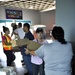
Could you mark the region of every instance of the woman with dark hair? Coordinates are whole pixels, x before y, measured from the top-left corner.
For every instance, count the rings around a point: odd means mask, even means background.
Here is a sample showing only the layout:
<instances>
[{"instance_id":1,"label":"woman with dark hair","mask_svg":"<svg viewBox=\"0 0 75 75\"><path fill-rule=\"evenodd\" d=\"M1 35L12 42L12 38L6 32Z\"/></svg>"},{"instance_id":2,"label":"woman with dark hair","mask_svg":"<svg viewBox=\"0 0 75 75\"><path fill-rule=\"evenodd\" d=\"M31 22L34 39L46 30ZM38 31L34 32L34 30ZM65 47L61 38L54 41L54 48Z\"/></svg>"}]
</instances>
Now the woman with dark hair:
<instances>
[{"instance_id":1,"label":"woman with dark hair","mask_svg":"<svg viewBox=\"0 0 75 75\"><path fill-rule=\"evenodd\" d=\"M6 54L7 60L7 66L11 66L12 63L15 59L15 57L12 51L12 50L11 37L9 35L10 32L8 28L4 26L3 27L3 32L6 33L2 36L2 40L4 52Z\"/></svg>"},{"instance_id":2,"label":"woman with dark hair","mask_svg":"<svg viewBox=\"0 0 75 75\"><path fill-rule=\"evenodd\" d=\"M44 75L44 63L42 59L40 57L32 55L31 58L31 62L33 65L33 75L39 75L37 74L41 75ZM32 41L34 41L41 44L44 44L49 43L47 41L42 38L43 33L43 29L41 28L37 28L36 31L37 38Z\"/></svg>"},{"instance_id":3,"label":"woman with dark hair","mask_svg":"<svg viewBox=\"0 0 75 75\"><path fill-rule=\"evenodd\" d=\"M64 29L63 31L62 27L59 27L55 26L52 31L52 38L53 42L49 44L45 45L42 45L38 50L34 51L30 51L26 50L28 52L33 55L36 55L43 59L44 59L45 65L45 75L71 75L71 61L73 53L72 52L72 48L71 44L65 41L64 36Z\"/></svg>"},{"instance_id":4,"label":"woman with dark hair","mask_svg":"<svg viewBox=\"0 0 75 75\"><path fill-rule=\"evenodd\" d=\"M54 27L52 33L53 37L59 41L60 43L65 44L67 43L64 38L64 30L60 27Z\"/></svg>"}]
</instances>

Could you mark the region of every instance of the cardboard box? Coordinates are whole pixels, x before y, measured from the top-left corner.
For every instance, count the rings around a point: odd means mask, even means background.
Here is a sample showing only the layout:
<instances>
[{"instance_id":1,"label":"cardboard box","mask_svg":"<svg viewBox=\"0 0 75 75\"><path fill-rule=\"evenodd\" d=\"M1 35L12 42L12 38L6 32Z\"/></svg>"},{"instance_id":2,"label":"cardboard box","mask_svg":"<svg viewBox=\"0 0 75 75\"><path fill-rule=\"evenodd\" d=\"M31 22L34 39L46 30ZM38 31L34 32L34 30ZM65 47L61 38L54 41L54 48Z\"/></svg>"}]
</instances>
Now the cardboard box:
<instances>
[{"instance_id":1,"label":"cardboard box","mask_svg":"<svg viewBox=\"0 0 75 75\"><path fill-rule=\"evenodd\" d=\"M16 42L17 41L13 39L12 41L11 39L12 47L16 47L17 46Z\"/></svg>"},{"instance_id":2,"label":"cardboard box","mask_svg":"<svg viewBox=\"0 0 75 75\"><path fill-rule=\"evenodd\" d=\"M38 43L33 41L29 41L27 47L28 50L33 50L34 51L38 49L38 48L42 45Z\"/></svg>"},{"instance_id":3,"label":"cardboard box","mask_svg":"<svg viewBox=\"0 0 75 75\"><path fill-rule=\"evenodd\" d=\"M18 46L20 46L27 45L29 41L29 39L25 38L26 39L22 39L16 40L17 47Z\"/></svg>"},{"instance_id":4,"label":"cardboard box","mask_svg":"<svg viewBox=\"0 0 75 75\"><path fill-rule=\"evenodd\" d=\"M31 41L28 39L20 39L18 40L12 40L12 45L14 48L18 46L20 47L24 45L27 45L27 49L30 50L36 50L42 45L36 42L32 41Z\"/></svg>"},{"instance_id":5,"label":"cardboard box","mask_svg":"<svg viewBox=\"0 0 75 75\"><path fill-rule=\"evenodd\" d=\"M22 47L20 46L27 45L29 40L30 39L21 39L17 40L13 40L11 41L12 45L12 47L16 47L17 46Z\"/></svg>"}]
</instances>

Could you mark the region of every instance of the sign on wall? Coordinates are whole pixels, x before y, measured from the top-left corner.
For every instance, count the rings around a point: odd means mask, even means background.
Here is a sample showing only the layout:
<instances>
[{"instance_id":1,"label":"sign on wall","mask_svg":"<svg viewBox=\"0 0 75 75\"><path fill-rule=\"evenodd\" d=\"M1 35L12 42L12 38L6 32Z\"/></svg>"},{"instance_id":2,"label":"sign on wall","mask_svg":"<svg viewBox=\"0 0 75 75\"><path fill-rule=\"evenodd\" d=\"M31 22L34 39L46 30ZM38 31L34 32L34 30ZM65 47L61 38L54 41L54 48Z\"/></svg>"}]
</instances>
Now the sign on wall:
<instances>
[{"instance_id":1,"label":"sign on wall","mask_svg":"<svg viewBox=\"0 0 75 75\"><path fill-rule=\"evenodd\" d=\"M22 11L21 10L17 10L5 9L6 17L6 19L23 19L22 15Z\"/></svg>"}]
</instances>

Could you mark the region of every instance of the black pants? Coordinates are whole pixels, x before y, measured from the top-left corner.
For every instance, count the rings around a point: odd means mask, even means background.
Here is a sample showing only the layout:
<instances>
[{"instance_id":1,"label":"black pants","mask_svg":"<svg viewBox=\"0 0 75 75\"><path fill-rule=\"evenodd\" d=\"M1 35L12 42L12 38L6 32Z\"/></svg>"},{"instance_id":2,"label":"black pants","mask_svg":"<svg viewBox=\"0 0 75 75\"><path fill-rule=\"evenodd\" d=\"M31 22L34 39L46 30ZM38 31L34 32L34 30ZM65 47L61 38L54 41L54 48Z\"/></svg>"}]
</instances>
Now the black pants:
<instances>
[{"instance_id":1,"label":"black pants","mask_svg":"<svg viewBox=\"0 0 75 75\"><path fill-rule=\"evenodd\" d=\"M43 63L40 65L33 64L33 75L38 75L39 72L39 75L45 75L44 72L44 63Z\"/></svg>"},{"instance_id":2,"label":"black pants","mask_svg":"<svg viewBox=\"0 0 75 75\"><path fill-rule=\"evenodd\" d=\"M15 60L15 56L12 51L13 50L6 50L8 51L4 50L5 55L6 53L7 61L7 66L11 66L11 63Z\"/></svg>"}]
</instances>

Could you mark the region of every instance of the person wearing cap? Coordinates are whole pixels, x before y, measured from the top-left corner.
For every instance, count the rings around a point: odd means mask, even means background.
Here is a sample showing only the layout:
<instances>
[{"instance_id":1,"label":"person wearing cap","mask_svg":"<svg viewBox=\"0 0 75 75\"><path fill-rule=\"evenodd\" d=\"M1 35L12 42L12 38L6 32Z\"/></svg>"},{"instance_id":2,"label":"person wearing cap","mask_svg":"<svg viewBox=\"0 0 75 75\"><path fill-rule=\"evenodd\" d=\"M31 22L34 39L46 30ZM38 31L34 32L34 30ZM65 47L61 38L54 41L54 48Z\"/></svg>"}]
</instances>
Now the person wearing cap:
<instances>
[{"instance_id":1,"label":"person wearing cap","mask_svg":"<svg viewBox=\"0 0 75 75\"><path fill-rule=\"evenodd\" d=\"M7 66L11 66L12 62L15 60L15 56L12 51L12 50L11 37L9 35L10 31L8 30L10 29L4 26L3 27L3 32L6 33L2 36L2 40L4 52L6 54L7 60Z\"/></svg>"},{"instance_id":2,"label":"person wearing cap","mask_svg":"<svg viewBox=\"0 0 75 75\"><path fill-rule=\"evenodd\" d=\"M45 65L45 75L71 75L71 71L72 73L71 68L71 62L73 54L72 50L72 46L71 43L65 41L64 36L64 32L63 28L59 26L55 26L52 31L52 38L53 42L52 43L43 45L35 51L30 51L26 49L26 51L33 55L36 55L41 58L44 59Z\"/></svg>"}]
</instances>

